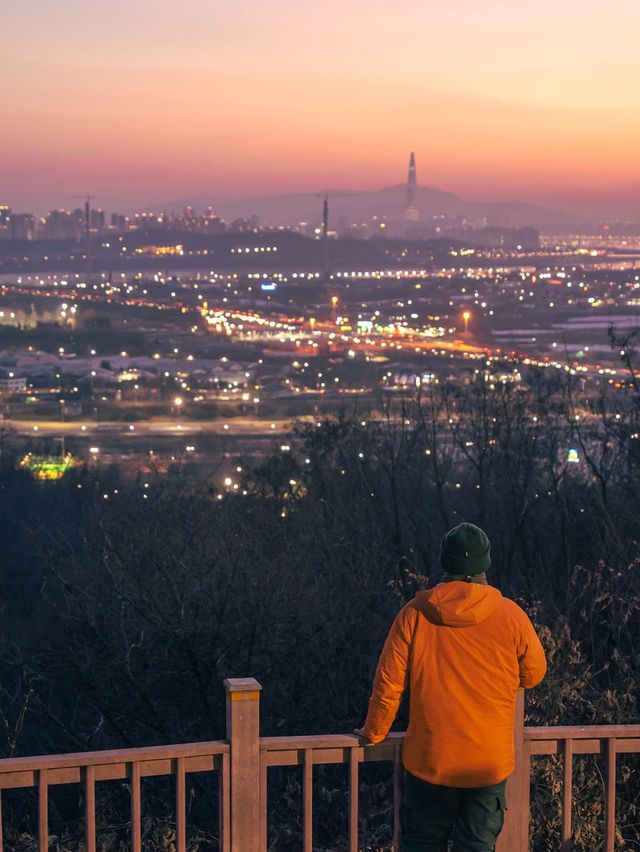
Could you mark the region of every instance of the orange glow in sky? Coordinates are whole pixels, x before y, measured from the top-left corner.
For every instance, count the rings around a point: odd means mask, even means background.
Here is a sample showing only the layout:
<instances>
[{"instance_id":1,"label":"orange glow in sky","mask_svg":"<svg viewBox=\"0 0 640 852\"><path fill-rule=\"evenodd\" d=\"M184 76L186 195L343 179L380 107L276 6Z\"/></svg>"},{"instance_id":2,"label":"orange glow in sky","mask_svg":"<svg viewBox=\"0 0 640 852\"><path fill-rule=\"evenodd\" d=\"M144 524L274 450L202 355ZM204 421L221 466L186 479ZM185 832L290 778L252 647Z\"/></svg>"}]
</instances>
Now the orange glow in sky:
<instances>
[{"instance_id":1,"label":"orange glow in sky","mask_svg":"<svg viewBox=\"0 0 640 852\"><path fill-rule=\"evenodd\" d=\"M520 198L577 205L582 197L606 197L630 206L640 199L640 56L636 45L640 24L639 0L610 0L604 13L601 0L300 0L63 0L7 0L1 3L0 45L3 64L0 200L26 210L68 205L71 194L92 190L104 207L152 204L196 194L244 195L334 187L376 188L405 180L409 150L417 151L419 182L474 198Z\"/></svg>"}]
</instances>

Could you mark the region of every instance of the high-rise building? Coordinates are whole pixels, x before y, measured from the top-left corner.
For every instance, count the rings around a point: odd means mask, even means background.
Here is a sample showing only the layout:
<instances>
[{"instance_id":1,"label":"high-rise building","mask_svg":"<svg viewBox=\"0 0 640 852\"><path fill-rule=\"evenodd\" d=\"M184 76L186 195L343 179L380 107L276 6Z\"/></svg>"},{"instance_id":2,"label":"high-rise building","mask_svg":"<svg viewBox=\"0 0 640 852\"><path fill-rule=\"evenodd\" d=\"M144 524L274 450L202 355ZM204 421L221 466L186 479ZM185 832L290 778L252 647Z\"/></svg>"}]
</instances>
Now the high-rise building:
<instances>
[{"instance_id":1,"label":"high-rise building","mask_svg":"<svg viewBox=\"0 0 640 852\"><path fill-rule=\"evenodd\" d=\"M415 154L411 151L408 176L406 191L406 197L405 220L414 222L419 220L419 211L416 202L416 190L417 186L416 167Z\"/></svg>"},{"instance_id":2,"label":"high-rise building","mask_svg":"<svg viewBox=\"0 0 640 852\"><path fill-rule=\"evenodd\" d=\"M43 237L50 239L65 239L72 238L77 239L84 231L84 212L79 208L71 212L64 210L54 210L47 214Z\"/></svg>"},{"instance_id":3,"label":"high-rise building","mask_svg":"<svg viewBox=\"0 0 640 852\"><path fill-rule=\"evenodd\" d=\"M90 216L89 221L90 229L98 233L102 233L105 229L106 225L106 219L104 210L100 209L91 209L89 216Z\"/></svg>"},{"instance_id":4,"label":"high-rise building","mask_svg":"<svg viewBox=\"0 0 640 852\"><path fill-rule=\"evenodd\" d=\"M111 228L117 230L123 231L127 229L128 225L128 219L125 215L116 213L111 213Z\"/></svg>"},{"instance_id":5,"label":"high-rise building","mask_svg":"<svg viewBox=\"0 0 640 852\"><path fill-rule=\"evenodd\" d=\"M84 208L75 208L71 214L71 221L70 225L73 231L73 237L79 239L86 234L88 226L88 221L90 214L89 208L86 203Z\"/></svg>"},{"instance_id":6,"label":"high-rise building","mask_svg":"<svg viewBox=\"0 0 640 852\"><path fill-rule=\"evenodd\" d=\"M0 239L11 239L11 207L4 205L0 205Z\"/></svg>"},{"instance_id":7,"label":"high-rise building","mask_svg":"<svg viewBox=\"0 0 640 852\"><path fill-rule=\"evenodd\" d=\"M19 214L13 214L11 218L11 235L13 239L30 240L35 239L36 233L36 219L34 215L29 213L21 213Z\"/></svg>"}]
</instances>

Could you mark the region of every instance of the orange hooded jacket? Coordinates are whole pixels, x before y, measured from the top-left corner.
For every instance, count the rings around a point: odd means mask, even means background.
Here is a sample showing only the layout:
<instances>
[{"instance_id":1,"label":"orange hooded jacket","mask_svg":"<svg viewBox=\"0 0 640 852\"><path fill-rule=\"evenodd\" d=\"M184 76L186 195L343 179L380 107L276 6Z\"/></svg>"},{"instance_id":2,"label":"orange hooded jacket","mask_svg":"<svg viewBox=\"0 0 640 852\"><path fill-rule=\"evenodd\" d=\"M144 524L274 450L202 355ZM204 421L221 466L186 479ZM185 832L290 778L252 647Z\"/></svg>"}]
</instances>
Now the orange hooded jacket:
<instances>
[{"instance_id":1,"label":"orange hooded jacket","mask_svg":"<svg viewBox=\"0 0 640 852\"><path fill-rule=\"evenodd\" d=\"M391 628L378 664L363 735L373 743L382 741L387 735L397 713L405 686L410 687L410 717L403 749L403 764L410 773L432 784L468 788L495 784L507 778L514 769L514 718L517 689L535 687L547 673L545 655L533 625L523 610L492 586L451 580L419 594L400 611Z\"/></svg>"}]
</instances>

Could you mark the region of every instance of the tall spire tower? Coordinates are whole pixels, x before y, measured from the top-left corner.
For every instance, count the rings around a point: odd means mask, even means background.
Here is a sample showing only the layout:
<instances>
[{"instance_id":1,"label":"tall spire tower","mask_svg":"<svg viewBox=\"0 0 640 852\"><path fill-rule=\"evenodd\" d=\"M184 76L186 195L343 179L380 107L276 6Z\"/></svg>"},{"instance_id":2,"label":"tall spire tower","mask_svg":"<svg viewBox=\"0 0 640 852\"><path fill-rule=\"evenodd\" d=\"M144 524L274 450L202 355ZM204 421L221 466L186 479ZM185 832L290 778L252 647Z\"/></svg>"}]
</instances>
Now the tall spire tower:
<instances>
[{"instance_id":1,"label":"tall spire tower","mask_svg":"<svg viewBox=\"0 0 640 852\"><path fill-rule=\"evenodd\" d=\"M416 189L417 185L416 168L415 154L411 151L406 191L406 200L405 219L408 221L417 221L419 217L419 211L416 202Z\"/></svg>"}]
</instances>

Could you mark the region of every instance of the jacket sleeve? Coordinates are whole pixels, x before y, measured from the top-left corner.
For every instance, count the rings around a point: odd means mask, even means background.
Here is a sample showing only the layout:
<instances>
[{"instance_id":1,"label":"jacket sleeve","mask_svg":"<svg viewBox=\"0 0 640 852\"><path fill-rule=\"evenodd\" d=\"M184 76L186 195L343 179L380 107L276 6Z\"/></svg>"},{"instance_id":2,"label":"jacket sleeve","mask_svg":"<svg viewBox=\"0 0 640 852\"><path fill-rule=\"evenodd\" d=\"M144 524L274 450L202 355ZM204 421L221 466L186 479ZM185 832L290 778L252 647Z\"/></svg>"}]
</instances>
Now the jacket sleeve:
<instances>
[{"instance_id":1,"label":"jacket sleeve","mask_svg":"<svg viewBox=\"0 0 640 852\"><path fill-rule=\"evenodd\" d=\"M418 614L414 606L406 605L396 617L389 633L378 662L363 733L365 737L374 744L385 739L397 713L408 678L410 653L414 625Z\"/></svg>"},{"instance_id":2,"label":"jacket sleeve","mask_svg":"<svg viewBox=\"0 0 640 852\"><path fill-rule=\"evenodd\" d=\"M520 686L526 689L534 687L542 681L547 671L546 659L543 647L532 623L523 610L520 622L520 634L517 648L520 678Z\"/></svg>"}]
</instances>

